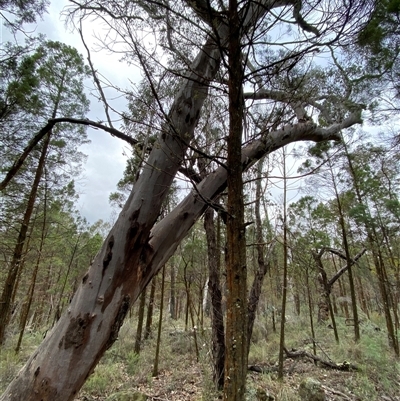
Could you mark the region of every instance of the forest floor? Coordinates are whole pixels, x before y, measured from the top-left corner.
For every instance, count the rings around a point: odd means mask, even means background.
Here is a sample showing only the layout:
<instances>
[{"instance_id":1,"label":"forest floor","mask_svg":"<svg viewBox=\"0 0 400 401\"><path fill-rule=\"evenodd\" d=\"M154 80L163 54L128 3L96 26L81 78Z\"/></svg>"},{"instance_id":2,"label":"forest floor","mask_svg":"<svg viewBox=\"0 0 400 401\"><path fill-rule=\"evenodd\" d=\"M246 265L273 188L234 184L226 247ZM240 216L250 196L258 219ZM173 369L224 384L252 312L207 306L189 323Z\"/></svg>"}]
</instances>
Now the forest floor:
<instances>
[{"instance_id":1,"label":"forest floor","mask_svg":"<svg viewBox=\"0 0 400 401\"><path fill-rule=\"evenodd\" d=\"M301 401L299 386L304 379L311 378L320 382L327 401L362 401L367 400L400 401L400 361L396 359L387 344L387 338L381 321L364 323L362 327L361 340L355 344L353 340L352 326L346 326L339 318L338 323L340 343L336 344L332 330L323 325L316 328L316 347L318 357L325 361L338 364L349 363L357 367L357 371L343 371L325 367L307 357L286 358L284 362L284 381L278 381L276 370L278 355L279 334L266 325L257 324L254 330L248 365L264 372L260 373L249 370L247 382L247 401ZM133 352L137 321L133 318L124 322L118 340L102 359L78 396L77 401L143 401L210 401L222 399L221 394L216 392L212 383L210 340L210 330L197 331L198 361L196 357L196 346L193 332L184 330L184 322L165 319L162 333L158 375L153 378L153 368L156 340L156 333L143 344L140 356ZM11 348L0 354L0 394L40 340L40 336L31 334L20 354L16 357ZM303 350L311 354L314 346L303 318L296 317L288 320L286 327L286 345L289 350ZM148 397L140 398L138 393Z\"/></svg>"}]
</instances>

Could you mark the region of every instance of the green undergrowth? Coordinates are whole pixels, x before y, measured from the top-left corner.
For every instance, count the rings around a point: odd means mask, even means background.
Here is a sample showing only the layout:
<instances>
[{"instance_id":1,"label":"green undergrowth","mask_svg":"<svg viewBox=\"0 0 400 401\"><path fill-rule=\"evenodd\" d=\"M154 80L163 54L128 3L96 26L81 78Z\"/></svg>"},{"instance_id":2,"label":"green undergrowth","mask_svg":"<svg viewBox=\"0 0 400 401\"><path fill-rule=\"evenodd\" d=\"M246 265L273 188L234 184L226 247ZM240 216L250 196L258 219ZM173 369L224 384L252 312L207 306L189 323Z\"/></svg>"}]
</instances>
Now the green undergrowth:
<instances>
[{"instance_id":1,"label":"green undergrowth","mask_svg":"<svg viewBox=\"0 0 400 401\"><path fill-rule=\"evenodd\" d=\"M15 352L18 336L16 335L6 340L2 348L0 348L0 394L5 390L7 386L26 362L43 339L43 333L39 332L27 332L21 347L18 353Z\"/></svg>"},{"instance_id":2,"label":"green undergrowth","mask_svg":"<svg viewBox=\"0 0 400 401\"><path fill-rule=\"evenodd\" d=\"M312 338L307 315L287 316L285 329L286 335L286 348L290 350L304 350L312 354L314 341L317 356L324 360L336 363L348 362L358 367L358 372L340 372L315 365L307 359L285 359L285 377L283 382L278 381L276 373L248 373L247 401L258 401L263 393L273 394L276 401L294 401L299 400L297 392L299 383L303 377L314 377L325 386L349 395L350 399L377 400L383 395L393 396L397 394L400 383L400 364L389 347L384 322L379 316L372 316L371 320L364 320L361 326L361 338L358 344L354 342L353 326L347 326L344 318L337 318L340 343L336 343L333 331L325 324L315 326L315 339ZM133 353L137 323L134 317L125 322L120 331L119 337L112 348L108 350L87 381L81 391L79 400L101 400L114 399L119 394L127 394L131 391L142 391L147 394L158 394L162 398L174 400L183 399L211 401L219 398L212 383L211 354L211 332L208 321L206 329L196 331L199 361L196 360L196 350L193 332L184 330L184 322L164 318L159 363L159 378L152 377L156 345L156 335L154 326L152 336L143 343L140 355ZM249 357L249 364L275 369L278 361L279 331L273 332L271 322L266 318L264 322L256 321ZM0 391L2 392L19 370L42 339L42 333L26 333L20 354L15 354L14 349L17 338L9 338L0 355ZM182 397L178 391L187 391L189 399Z\"/></svg>"},{"instance_id":3,"label":"green undergrowth","mask_svg":"<svg viewBox=\"0 0 400 401\"><path fill-rule=\"evenodd\" d=\"M332 386L343 393L360 400L379 400L382 395L393 396L397 395L400 384L400 361L395 356L393 350L389 348L388 339L384 320L380 315L371 316L371 320L363 319L360 328L361 339L357 342L354 341L354 327L347 325L345 317L339 317L336 322L339 335L339 343L335 342L334 332L327 323L315 325L315 339L312 338L308 316L288 316L285 327L285 345L288 350L298 351L303 350L313 355L315 343L316 355L325 361L341 364L346 362L356 366L359 370L350 372L342 372L318 366L309 361L310 368L306 369L300 365L299 359L285 360L285 379L283 385L278 382L276 372L268 373L263 375L263 387L272 390L277 400L297 400L298 396L294 386L284 385L294 381L302 370L308 370L307 374L316 377L323 385ZM278 364L279 332L260 328L258 324L255 328L249 356L249 364L276 369ZM259 380L253 388L261 385ZM251 380L248 387L252 388Z\"/></svg>"}]
</instances>

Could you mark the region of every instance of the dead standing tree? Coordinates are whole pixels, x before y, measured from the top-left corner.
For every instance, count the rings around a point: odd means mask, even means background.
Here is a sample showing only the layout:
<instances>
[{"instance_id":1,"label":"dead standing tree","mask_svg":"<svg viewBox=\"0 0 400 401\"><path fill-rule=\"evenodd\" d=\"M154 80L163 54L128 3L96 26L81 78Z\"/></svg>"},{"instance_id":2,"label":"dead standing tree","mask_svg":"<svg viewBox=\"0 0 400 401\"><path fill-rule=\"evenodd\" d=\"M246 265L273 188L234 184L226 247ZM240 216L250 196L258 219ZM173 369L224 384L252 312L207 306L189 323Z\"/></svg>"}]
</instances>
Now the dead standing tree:
<instances>
[{"instance_id":1,"label":"dead standing tree","mask_svg":"<svg viewBox=\"0 0 400 401\"><path fill-rule=\"evenodd\" d=\"M84 277L71 303L57 324L30 358L0 399L2 400L69 400L73 399L104 353L117 339L119 330L131 305L172 254L195 222L209 205L227 187L227 169L222 165L202 180L195 189L170 213L155 226L163 200L185 157L185 152L195 133L203 104L220 68L229 31L223 9L217 12L205 1L176 3L180 6L192 8L193 13L207 26L204 43L182 79L170 109L161 128L156 142L128 199L101 249ZM294 124L259 127L256 136L242 149L242 170L252 165L263 156L293 142L306 140L317 141L340 140L339 131L362 122L360 109L346 110L343 102L343 112L340 119L320 127L307 115L305 107L310 105L321 112L327 112L325 106L317 101L326 98L312 99L307 103L306 93L302 102L293 102L293 97L271 91L252 95L244 94L247 99L267 99L285 104L294 113ZM242 26L241 33L244 42L260 29L266 31L273 28L265 20L273 8L282 13L291 12L292 23L314 36L313 43L304 40L305 47L295 52L298 56L308 49L323 45L324 41L334 41L347 34L347 28L354 32L354 18L360 22L360 15L368 10L363 1L352 4L351 9L344 5L336 5L346 9L342 19L332 19L333 22L327 25L329 15L322 14L321 26L328 26L334 37L325 36L306 23L301 14L302 3L300 1L245 1L240 7L238 17ZM106 12L110 18L116 18L114 13L125 12L122 5L140 6L151 17L153 2L128 2L108 10L106 1L99 9L97 3L85 2L85 5L75 5L95 12ZM298 61L287 55L280 62L275 61L269 67L281 65L291 60ZM167 2L157 3L157 6L172 11ZM318 2L306 6L309 8L322 4Z\"/></svg>"},{"instance_id":2,"label":"dead standing tree","mask_svg":"<svg viewBox=\"0 0 400 401\"><path fill-rule=\"evenodd\" d=\"M312 252L313 257L319 272L318 276L318 280L320 291L319 290L320 298L318 304L318 322L326 321L331 316L335 328L334 318L332 305L330 300L330 296L332 289L334 283L347 271L363 256L366 250L365 248L361 251L353 258L347 263L340 269L335 274L331 279L328 279L327 274L323 266L322 257L325 252L330 252L340 257L341 259L346 260L346 255L334 248L324 247L319 252L313 251ZM336 334L336 328L335 330L335 336Z\"/></svg>"}]
</instances>

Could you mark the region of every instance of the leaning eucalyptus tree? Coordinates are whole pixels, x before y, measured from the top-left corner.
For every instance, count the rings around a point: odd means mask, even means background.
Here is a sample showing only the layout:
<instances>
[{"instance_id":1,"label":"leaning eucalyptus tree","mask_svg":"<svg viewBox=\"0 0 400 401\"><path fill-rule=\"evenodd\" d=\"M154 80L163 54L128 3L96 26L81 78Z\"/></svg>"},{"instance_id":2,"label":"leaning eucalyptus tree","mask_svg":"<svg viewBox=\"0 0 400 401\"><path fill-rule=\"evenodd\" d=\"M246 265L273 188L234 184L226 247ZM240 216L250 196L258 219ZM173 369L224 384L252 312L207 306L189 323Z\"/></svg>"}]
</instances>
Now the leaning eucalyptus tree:
<instances>
[{"instance_id":1,"label":"leaning eucalyptus tree","mask_svg":"<svg viewBox=\"0 0 400 401\"><path fill-rule=\"evenodd\" d=\"M0 400L72 400L106 350L114 343L127 312L154 275L159 271L195 222L208 207L215 207L214 200L226 187L235 162L242 172L263 156L290 143L308 140L313 141L340 140L340 130L362 123L361 112L366 103L364 97L349 89L338 62L326 67L329 71L316 67L321 55L325 59L353 41L366 22L375 3L367 1L341 2L288 0L231 2L215 1L106 1L87 1L73 0L72 13L84 24L86 18L99 18L110 30L102 41L105 46L125 53L127 59L139 64L156 100L158 122L152 128L157 137L135 184L115 224L81 282L67 310L2 396ZM205 99L221 98L226 107L218 112L230 118L229 139L234 138L234 151L225 163L225 155L206 155L197 147ZM186 162L186 156L194 150L210 161L213 171L197 183L181 203L156 224L162 203L178 171L187 164L196 172L196 166ZM228 329L227 358L236 355L246 361L247 338L236 335L237 325ZM242 377L235 387L224 385L230 400L243 399L244 383ZM169 97L157 97L157 83L170 80ZM225 381L245 374L245 366L239 374L228 367L225 372ZM226 142L228 133L221 124L217 141ZM243 269L243 255L239 254L234 266ZM241 110L235 115L233 99ZM229 208L230 219L235 220L235 213ZM246 286L245 275L239 285ZM241 155L236 149L241 143ZM243 295L243 286L237 290Z\"/></svg>"}]
</instances>

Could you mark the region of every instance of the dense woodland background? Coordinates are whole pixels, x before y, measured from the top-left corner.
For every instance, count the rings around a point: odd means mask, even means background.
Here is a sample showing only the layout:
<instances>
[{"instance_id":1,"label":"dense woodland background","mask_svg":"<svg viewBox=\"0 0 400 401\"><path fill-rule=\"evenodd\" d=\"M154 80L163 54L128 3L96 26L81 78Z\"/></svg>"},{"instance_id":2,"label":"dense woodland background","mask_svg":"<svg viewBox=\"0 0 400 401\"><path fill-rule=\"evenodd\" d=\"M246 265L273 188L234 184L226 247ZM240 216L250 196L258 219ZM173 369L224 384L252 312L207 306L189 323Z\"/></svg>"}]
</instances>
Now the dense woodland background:
<instances>
[{"instance_id":1,"label":"dense woodland background","mask_svg":"<svg viewBox=\"0 0 400 401\"><path fill-rule=\"evenodd\" d=\"M322 45L314 46L312 37L323 38L325 25L312 25L325 2L293 2L295 10L278 7L265 23L240 52L246 51L242 77L243 135L240 140L243 147L281 128L282 136L301 124L315 124L322 130L336 129L334 141L304 141L271 148L243 173L242 211L245 230L245 262L247 274L246 319L239 323L246 337L252 374L248 373L247 399L279 399L300 399L296 389L303 376L316 376L324 381L328 399L399 399L400 262L399 63L399 1L360 2L358 11L348 6L348 16L336 14L338 23ZM73 1L65 16L80 30L85 19L96 16L125 38L131 49L122 51L119 39L102 40L103 47L120 52L128 62L142 66L144 80L134 87L119 90L126 99L126 111L119 111L118 122L103 89L107 85L88 56L67 45L29 34L17 42L3 43L0 62L0 340L0 391L4 391L32 350L67 311L73 296L101 247L114 221L89 224L77 210L78 193L74 184L84 170L85 157L79 147L87 142L86 125L98 127L127 142L132 150L125 172L110 200L117 216L130 195L169 116L168 112L179 89L182 66L188 66L203 42L205 13L216 19L226 12L224 2L141 3L107 2L82 4ZM196 223L174 253L130 308L116 344L108 351L80 394L81 399L120 399L134 389L157 399L213 399L224 384L224 326L226 322L229 261L227 226L232 215L228 198L230 184L228 175L228 189L209 202L209 209ZM173 211L186 194L187 183L193 188L214 169L229 162L228 113L232 76L221 71L205 100L195 139L191 139L179 171L158 214L158 222ZM25 22L34 22L45 11L46 2L0 2L6 29L13 33L23 32ZM104 105L105 122L86 120L90 104L83 83L94 78L98 98ZM128 16L131 5L142 11ZM223 67L231 73L234 69L228 62ZM292 18L291 28L280 26ZM335 33L342 39L326 41ZM156 25L163 18L166 27Z\"/></svg>"}]
</instances>

